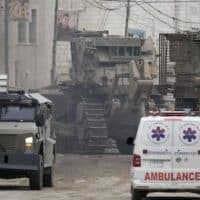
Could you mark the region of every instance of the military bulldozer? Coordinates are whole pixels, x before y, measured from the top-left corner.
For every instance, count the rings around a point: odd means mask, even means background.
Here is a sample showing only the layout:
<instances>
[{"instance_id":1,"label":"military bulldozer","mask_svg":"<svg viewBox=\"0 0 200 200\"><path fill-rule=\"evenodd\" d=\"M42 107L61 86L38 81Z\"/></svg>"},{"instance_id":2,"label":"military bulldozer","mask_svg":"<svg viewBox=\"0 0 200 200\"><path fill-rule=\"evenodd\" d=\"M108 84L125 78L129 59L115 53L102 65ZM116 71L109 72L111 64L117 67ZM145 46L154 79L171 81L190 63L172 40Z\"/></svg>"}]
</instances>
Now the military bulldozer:
<instances>
[{"instance_id":1,"label":"military bulldozer","mask_svg":"<svg viewBox=\"0 0 200 200\"><path fill-rule=\"evenodd\" d=\"M153 86L153 78L155 75L155 53L152 39L145 39L117 36L111 36L104 32L89 32L85 31L78 33L77 37L73 39L71 43L72 63L72 67L70 72L71 76L71 80L67 85L68 120L76 124L76 131L75 136L79 144L90 151L103 151L107 144L108 138L112 138L116 141L118 148L121 153L126 153L128 150L125 142L128 137L135 135L140 117L145 115L151 104L149 97Z\"/></svg>"}]
</instances>

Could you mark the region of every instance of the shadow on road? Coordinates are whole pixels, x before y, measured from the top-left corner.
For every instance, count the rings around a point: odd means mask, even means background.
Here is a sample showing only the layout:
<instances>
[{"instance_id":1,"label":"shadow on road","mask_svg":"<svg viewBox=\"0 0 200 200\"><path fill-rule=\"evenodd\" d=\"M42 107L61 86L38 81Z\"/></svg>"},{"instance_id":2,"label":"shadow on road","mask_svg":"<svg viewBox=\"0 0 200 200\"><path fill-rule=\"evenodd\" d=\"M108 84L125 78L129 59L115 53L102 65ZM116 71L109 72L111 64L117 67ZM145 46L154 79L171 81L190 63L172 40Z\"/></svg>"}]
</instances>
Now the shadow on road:
<instances>
[{"instance_id":1,"label":"shadow on road","mask_svg":"<svg viewBox=\"0 0 200 200\"><path fill-rule=\"evenodd\" d=\"M194 197L150 197L143 199L146 200L196 200L200 198L198 197L199 198Z\"/></svg>"},{"instance_id":2,"label":"shadow on road","mask_svg":"<svg viewBox=\"0 0 200 200\"><path fill-rule=\"evenodd\" d=\"M0 185L0 191L14 191L12 190L20 191L27 190L25 191L29 190L29 186L22 186L16 185L18 186L12 185L5 185L7 186Z\"/></svg>"}]
</instances>

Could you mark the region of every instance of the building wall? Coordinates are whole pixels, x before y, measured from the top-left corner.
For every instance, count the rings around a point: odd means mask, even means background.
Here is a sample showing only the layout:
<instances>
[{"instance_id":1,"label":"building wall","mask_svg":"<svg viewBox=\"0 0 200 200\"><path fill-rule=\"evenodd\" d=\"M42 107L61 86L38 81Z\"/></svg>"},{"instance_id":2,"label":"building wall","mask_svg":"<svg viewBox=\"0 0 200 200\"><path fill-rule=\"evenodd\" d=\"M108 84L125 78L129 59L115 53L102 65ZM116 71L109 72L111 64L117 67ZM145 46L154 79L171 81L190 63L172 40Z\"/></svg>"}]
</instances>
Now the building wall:
<instances>
[{"instance_id":1,"label":"building wall","mask_svg":"<svg viewBox=\"0 0 200 200\"><path fill-rule=\"evenodd\" d=\"M131 5L129 21L129 29L140 29L145 31L147 37L151 36L155 42L155 46L158 51L159 33L163 33L179 31L191 30L200 29L200 2L188 3L189 2L178 3L156 3L148 5L144 2L138 4L131 1ZM60 0L59 2L61 6L67 10L78 10L78 30L109 30L110 35L124 35L125 33L126 7L126 3L118 1L88 0ZM65 69L68 71L64 73L64 70L61 70L63 74L69 74L69 70L71 61L71 57L64 55L69 60L65 61ZM61 51L56 52L59 53L58 57L62 57L63 52ZM175 20L173 18L181 19L179 21ZM184 21L188 23L179 22L181 21ZM167 0L162 0L164 2Z\"/></svg>"},{"instance_id":2,"label":"building wall","mask_svg":"<svg viewBox=\"0 0 200 200\"><path fill-rule=\"evenodd\" d=\"M26 42L19 42L18 37L18 22L14 21L9 21L9 85L26 88L39 88L50 85L51 83L52 56L53 42L54 24L55 4L55 0L30 0L30 4L31 8L36 10L36 42L30 42L28 38ZM27 25L27 38L30 37L28 33L29 29L29 25Z\"/></svg>"},{"instance_id":3,"label":"building wall","mask_svg":"<svg viewBox=\"0 0 200 200\"><path fill-rule=\"evenodd\" d=\"M0 0L0 73L5 73L5 36L4 38L5 34L5 2L4 0Z\"/></svg>"},{"instance_id":4,"label":"building wall","mask_svg":"<svg viewBox=\"0 0 200 200\"><path fill-rule=\"evenodd\" d=\"M9 81L10 85L15 86L29 88L38 88L50 85L51 81L52 57L54 20L55 8L55 0L30 0L31 4L31 8L37 10L37 40L35 44L25 43L18 43L18 22L12 21L9 22ZM193 30L196 28L200 28L200 3L179 3L177 8L172 4L167 4L161 3L151 4L154 8L142 2L142 7L132 2L129 23L129 28L136 29L142 29L146 31L148 36L152 36L156 44L158 44L158 36L160 32L174 32L176 27L181 30ZM110 34L119 35L124 35L125 25L126 3L110 1L106 2L102 0L59 0L60 7L65 9L78 11L78 30L109 30ZM4 0L0 0L0 73L5 73L5 65L4 61L5 55L5 46L4 42L5 38L4 9ZM66 65L66 72L62 66L56 75L64 74L69 78L69 74L68 72L71 65L70 55L66 55L66 60L64 59L65 53L70 54L68 50L63 53L62 51L58 51L61 63L60 66ZM175 22L171 17L176 17L189 23ZM161 10L162 14L156 11L156 9ZM197 22L195 24L190 22ZM166 14L169 15L167 18Z\"/></svg>"}]
</instances>

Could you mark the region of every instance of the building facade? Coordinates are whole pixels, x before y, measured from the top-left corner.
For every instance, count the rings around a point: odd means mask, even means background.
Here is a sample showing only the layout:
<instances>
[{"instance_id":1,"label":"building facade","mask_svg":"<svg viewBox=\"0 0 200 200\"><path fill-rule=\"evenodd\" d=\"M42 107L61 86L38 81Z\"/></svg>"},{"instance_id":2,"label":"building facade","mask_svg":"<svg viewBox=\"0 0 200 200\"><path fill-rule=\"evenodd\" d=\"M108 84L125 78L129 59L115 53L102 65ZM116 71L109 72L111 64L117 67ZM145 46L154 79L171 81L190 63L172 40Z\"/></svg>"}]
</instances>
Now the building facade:
<instances>
[{"instance_id":1,"label":"building facade","mask_svg":"<svg viewBox=\"0 0 200 200\"><path fill-rule=\"evenodd\" d=\"M8 20L8 67L9 85L22 88L38 88L47 86L51 84L52 57L53 48L54 28L55 6L55 0L30 0L30 21L14 20ZM5 52L4 51L6 45L1 42L5 39L5 31L0 31L0 40L1 51ZM6 25L1 21L6 21L1 18L0 25L1 26L0 30ZM5 72L5 62L1 66L1 72ZM0 1L4 6L5 4L4 0L0 0ZM5 12L1 14L5 16ZM1 54L3 58L5 54ZM1 57L1 63L3 60Z\"/></svg>"},{"instance_id":2,"label":"building facade","mask_svg":"<svg viewBox=\"0 0 200 200\"><path fill-rule=\"evenodd\" d=\"M6 50L5 38L6 34L5 29L5 0L0 0L0 73L4 73L8 71L10 85L25 88L39 88L47 86L51 84L51 78L53 66L53 50L55 11L56 0L30 0L30 21L13 21L9 20L8 25L8 69L6 69ZM146 36L150 36L154 39L156 47L158 47L158 35L162 32L176 32L191 30L199 30L200 26L200 2L196 2L182 1L182 4L176 0L170 2L165 0L159 2L150 4L145 1L131 1L130 6L130 13L128 27L130 31L144 32ZM108 30L111 35L124 35L125 31L126 11L127 5L126 1L95 0L58 0L58 9L69 11L77 14L76 29L81 30ZM56 79L56 83L70 79L71 56L70 45L70 41L57 41L56 49L57 53L55 59L54 79Z\"/></svg>"},{"instance_id":3,"label":"building facade","mask_svg":"<svg viewBox=\"0 0 200 200\"><path fill-rule=\"evenodd\" d=\"M5 0L0 0L0 73L5 73Z\"/></svg>"},{"instance_id":4,"label":"building facade","mask_svg":"<svg viewBox=\"0 0 200 200\"><path fill-rule=\"evenodd\" d=\"M178 2L178 0L171 0L170 3L166 0L158 1L151 4L146 1L130 1L130 13L129 17L128 28L131 33L143 34L147 37L153 38L157 51L158 49L159 37L159 33L169 33L185 31L195 31L200 29L200 2L194 2L186 1ZM59 4L60 8L70 11L77 11L77 30L95 30L99 31L104 30L108 30L111 35L125 35L125 28L127 5L127 1L99 0L59 0ZM62 79L58 77L64 77L64 79L69 79L69 70L71 66L70 47L70 42L57 42L57 63L56 67L57 71L56 73L57 81ZM67 52L67 56L64 52ZM66 75L68 76L61 76Z\"/></svg>"}]
</instances>

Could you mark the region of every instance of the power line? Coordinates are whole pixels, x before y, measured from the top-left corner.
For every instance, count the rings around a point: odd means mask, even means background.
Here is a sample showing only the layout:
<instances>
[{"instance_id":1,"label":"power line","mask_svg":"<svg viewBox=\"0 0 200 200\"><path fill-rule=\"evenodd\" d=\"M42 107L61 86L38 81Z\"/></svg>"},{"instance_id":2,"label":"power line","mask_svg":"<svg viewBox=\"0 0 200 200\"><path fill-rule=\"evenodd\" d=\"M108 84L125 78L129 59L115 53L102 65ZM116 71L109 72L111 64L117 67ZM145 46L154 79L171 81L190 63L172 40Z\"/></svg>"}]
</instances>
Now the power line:
<instances>
[{"instance_id":1,"label":"power line","mask_svg":"<svg viewBox=\"0 0 200 200\"><path fill-rule=\"evenodd\" d=\"M92 0L92 2L88 0L84 0L91 5L91 4L96 7L100 9L111 11L120 9L123 7L121 5L113 8L110 8L105 6L99 2L95 0Z\"/></svg>"},{"instance_id":2,"label":"power line","mask_svg":"<svg viewBox=\"0 0 200 200\"><path fill-rule=\"evenodd\" d=\"M175 29L175 27L163 20L158 17L157 17L144 7L136 1L134 1L137 5L147 13L156 19L169 27L173 29ZM180 32L182 32L184 31L179 29Z\"/></svg>"},{"instance_id":3,"label":"power line","mask_svg":"<svg viewBox=\"0 0 200 200\"><path fill-rule=\"evenodd\" d=\"M119 7L112 8L108 8L104 6L103 7L101 3L94 0L95 1L83 0L91 6L99 9L110 11L114 11L119 10L125 6L118 8ZM174 29L176 28L172 25L163 20L158 17L157 17L148 10L143 6L139 3L138 2L140 1L134 0L130 0L130 2L134 2L135 3L142 9L151 16L162 23L173 29ZM139 22L137 22L137 21L130 18L130 20L134 21L138 24L145 26L152 27L149 25L147 25L143 23L143 24ZM105 1L114 1L123 2L123 0L102 0ZM149 2L150 1L146 2L148 1L144 2L143 0L139 2L141 2L145 3L145 4ZM178 31L183 32L184 30L179 29Z\"/></svg>"},{"instance_id":4,"label":"power line","mask_svg":"<svg viewBox=\"0 0 200 200\"><path fill-rule=\"evenodd\" d=\"M158 3L162 3L164 4L167 3L165 4L172 3L174 4L174 1L173 0L169 1L171 0L165 1L160 1L162 0L158 1L147 1L147 3L153 4ZM177 3L199 3L199 0L179 0L181 1L177 1ZM107 2L111 1L116 2L124 2L125 4L126 0L104 0L102 0L106 2L107 1ZM130 2L144 3L143 0L139 0L135 1L136 0L130 0Z\"/></svg>"},{"instance_id":5,"label":"power line","mask_svg":"<svg viewBox=\"0 0 200 200\"><path fill-rule=\"evenodd\" d=\"M147 27L153 27L148 24L143 23L139 22L134 19L130 17L130 20L138 24L139 25ZM83 0L91 6L95 8L102 9L100 10L105 10L105 9L94 4L88 0ZM113 12L120 15L124 17L124 15L122 15L116 12L117 11L121 10L119 9L115 9L117 10L112 10L112 12ZM133 14L136 15L137 17L140 15ZM122 6L121 8L123 8Z\"/></svg>"},{"instance_id":6,"label":"power line","mask_svg":"<svg viewBox=\"0 0 200 200\"><path fill-rule=\"evenodd\" d=\"M104 13L101 23L99 27L99 30L104 30L104 28L107 22L109 15L110 11L106 10Z\"/></svg>"},{"instance_id":7,"label":"power line","mask_svg":"<svg viewBox=\"0 0 200 200\"><path fill-rule=\"evenodd\" d=\"M121 1L120 3L119 1L120 5L113 8L107 7L102 3L99 2L100 1L95 0L93 0L94 2L103 8L110 11L117 10L122 8ZM122 6L125 7L125 6L126 5ZM102 2L102 0L101 1Z\"/></svg>"},{"instance_id":8,"label":"power line","mask_svg":"<svg viewBox=\"0 0 200 200\"><path fill-rule=\"evenodd\" d=\"M88 0L84 0L85 2L91 6L96 8L106 10L104 9L103 8L98 6L94 4Z\"/></svg>"},{"instance_id":9,"label":"power line","mask_svg":"<svg viewBox=\"0 0 200 200\"><path fill-rule=\"evenodd\" d=\"M159 13L173 20L178 21L183 23L192 24L200 24L200 23L197 22L185 21L175 17L173 17L162 11L156 8L146 1L144 0L142 1L144 2L150 7Z\"/></svg>"}]
</instances>

